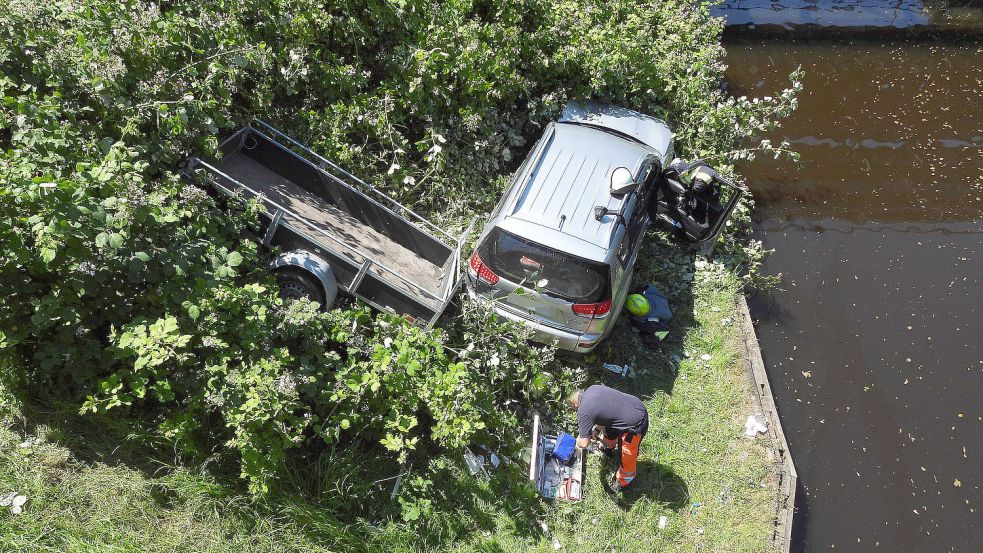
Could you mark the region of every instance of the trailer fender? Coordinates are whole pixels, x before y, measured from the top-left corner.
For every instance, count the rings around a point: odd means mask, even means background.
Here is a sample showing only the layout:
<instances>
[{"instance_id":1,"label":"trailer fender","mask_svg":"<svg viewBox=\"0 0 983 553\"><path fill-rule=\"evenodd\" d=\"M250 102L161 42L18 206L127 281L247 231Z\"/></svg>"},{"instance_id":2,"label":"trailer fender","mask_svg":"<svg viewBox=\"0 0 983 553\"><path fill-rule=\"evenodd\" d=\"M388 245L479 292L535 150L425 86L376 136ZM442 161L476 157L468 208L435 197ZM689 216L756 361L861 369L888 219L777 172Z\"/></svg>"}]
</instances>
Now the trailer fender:
<instances>
[{"instance_id":1,"label":"trailer fender","mask_svg":"<svg viewBox=\"0 0 983 553\"><path fill-rule=\"evenodd\" d=\"M306 272L315 277L322 286L325 300L324 306L326 310L332 307L336 298L338 290L337 282L333 271L328 262L316 254L303 250L295 250L280 254L270 262L270 270L274 272L288 268L292 268Z\"/></svg>"}]
</instances>

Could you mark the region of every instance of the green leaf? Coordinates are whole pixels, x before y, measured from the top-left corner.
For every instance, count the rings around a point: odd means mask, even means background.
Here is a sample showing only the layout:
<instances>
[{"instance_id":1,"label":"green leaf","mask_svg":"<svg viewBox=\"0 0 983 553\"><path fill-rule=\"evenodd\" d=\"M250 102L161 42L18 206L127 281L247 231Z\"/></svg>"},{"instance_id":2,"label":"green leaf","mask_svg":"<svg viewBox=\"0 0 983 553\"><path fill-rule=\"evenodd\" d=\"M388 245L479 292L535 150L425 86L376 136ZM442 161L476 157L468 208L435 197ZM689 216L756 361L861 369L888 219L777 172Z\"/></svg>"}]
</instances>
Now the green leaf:
<instances>
[{"instance_id":1,"label":"green leaf","mask_svg":"<svg viewBox=\"0 0 983 553\"><path fill-rule=\"evenodd\" d=\"M115 233L110 235L108 240L111 248L116 249L121 248L124 242L124 238L121 234Z\"/></svg>"},{"instance_id":2,"label":"green leaf","mask_svg":"<svg viewBox=\"0 0 983 553\"><path fill-rule=\"evenodd\" d=\"M134 254L135 257L141 261L146 262L150 260L150 257L146 252L140 251Z\"/></svg>"},{"instance_id":3,"label":"green leaf","mask_svg":"<svg viewBox=\"0 0 983 553\"><path fill-rule=\"evenodd\" d=\"M50 248L42 248L41 253L41 258L44 263L49 264L56 258L57 252L55 249Z\"/></svg>"},{"instance_id":4,"label":"green leaf","mask_svg":"<svg viewBox=\"0 0 983 553\"><path fill-rule=\"evenodd\" d=\"M188 314L192 320L197 320L200 315L200 310L198 306L194 305L189 305L187 309Z\"/></svg>"},{"instance_id":5,"label":"green leaf","mask_svg":"<svg viewBox=\"0 0 983 553\"><path fill-rule=\"evenodd\" d=\"M109 239L109 235L105 232L100 232L96 237L95 242L96 246L100 248L105 247Z\"/></svg>"},{"instance_id":6,"label":"green leaf","mask_svg":"<svg viewBox=\"0 0 983 553\"><path fill-rule=\"evenodd\" d=\"M417 520L420 516L421 512L419 507L416 505L412 505L403 510L403 517L404 521L408 522Z\"/></svg>"},{"instance_id":7,"label":"green leaf","mask_svg":"<svg viewBox=\"0 0 983 553\"><path fill-rule=\"evenodd\" d=\"M123 348L127 348L133 343L134 337L132 333L128 332L124 332L120 337L118 341L118 347Z\"/></svg>"},{"instance_id":8,"label":"green leaf","mask_svg":"<svg viewBox=\"0 0 983 553\"><path fill-rule=\"evenodd\" d=\"M350 423L349 419L345 418L340 421L340 427L344 430L346 430L350 428Z\"/></svg>"},{"instance_id":9,"label":"green leaf","mask_svg":"<svg viewBox=\"0 0 983 553\"><path fill-rule=\"evenodd\" d=\"M227 257L227 262L230 266L234 267L238 266L242 263L243 259L242 255L236 251L232 251Z\"/></svg>"}]
</instances>

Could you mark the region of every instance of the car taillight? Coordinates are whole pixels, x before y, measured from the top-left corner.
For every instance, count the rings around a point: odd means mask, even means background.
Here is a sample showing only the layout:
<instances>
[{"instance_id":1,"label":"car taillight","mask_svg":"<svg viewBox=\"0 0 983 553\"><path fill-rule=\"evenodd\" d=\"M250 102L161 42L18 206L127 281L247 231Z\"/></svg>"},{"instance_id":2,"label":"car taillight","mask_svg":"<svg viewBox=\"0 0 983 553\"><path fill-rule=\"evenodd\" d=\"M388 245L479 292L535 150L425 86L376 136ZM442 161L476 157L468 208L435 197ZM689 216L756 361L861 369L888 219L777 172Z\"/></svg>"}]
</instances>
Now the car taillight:
<instances>
[{"instance_id":1,"label":"car taillight","mask_svg":"<svg viewBox=\"0 0 983 553\"><path fill-rule=\"evenodd\" d=\"M579 316L591 318L601 318L607 315L611 308L612 303L610 299L602 302L587 304L573 304L572 309L575 314Z\"/></svg>"},{"instance_id":2,"label":"car taillight","mask_svg":"<svg viewBox=\"0 0 983 553\"><path fill-rule=\"evenodd\" d=\"M477 252L474 252L470 260L470 266L475 271L477 278L491 285L495 285L500 281L499 276L492 272L490 268L482 261Z\"/></svg>"}]
</instances>

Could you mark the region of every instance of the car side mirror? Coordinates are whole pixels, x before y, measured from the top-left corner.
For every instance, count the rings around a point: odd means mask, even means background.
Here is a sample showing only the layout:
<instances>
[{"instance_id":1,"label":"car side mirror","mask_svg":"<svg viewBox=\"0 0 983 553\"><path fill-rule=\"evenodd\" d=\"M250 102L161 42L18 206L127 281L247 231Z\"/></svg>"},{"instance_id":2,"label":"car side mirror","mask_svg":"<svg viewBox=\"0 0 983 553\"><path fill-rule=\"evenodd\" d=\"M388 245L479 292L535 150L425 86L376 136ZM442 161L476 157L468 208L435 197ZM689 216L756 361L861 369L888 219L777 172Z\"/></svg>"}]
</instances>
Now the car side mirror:
<instances>
[{"instance_id":1,"label":"car side mirror","mask_svg":"<svg viewBox=\"0 0 983 553\"><path fill-rule=\"evenodd\" d=\"M594 210L594 214L595 220L600 221L606 216L609 215L615 216L621 223L625 222L623 214L621 210L611 210L605 206L595 206Z\"/></svg>"},{"instance_id":2,"label":"car side mirror","mask_svg":"<svg viewBox=\"0 0 983 553\"><path fill-rule=\"evenodd\" d=\"M635 181L634 176L628 168L624 167L617 167L611 174L609 186L610 195L624 195L634 190L638 187L639 183Z\"/></svg>"}]
</instances>

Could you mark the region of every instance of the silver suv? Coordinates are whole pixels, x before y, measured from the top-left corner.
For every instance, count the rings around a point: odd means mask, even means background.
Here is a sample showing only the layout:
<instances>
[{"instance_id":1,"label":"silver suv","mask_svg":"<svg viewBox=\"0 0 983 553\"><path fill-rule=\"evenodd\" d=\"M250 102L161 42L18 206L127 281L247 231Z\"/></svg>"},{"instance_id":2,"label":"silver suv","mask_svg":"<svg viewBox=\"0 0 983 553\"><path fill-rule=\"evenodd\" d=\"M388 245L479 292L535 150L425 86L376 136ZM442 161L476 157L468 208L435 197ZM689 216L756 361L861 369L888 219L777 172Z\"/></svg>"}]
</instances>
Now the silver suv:
<instances>
[{"instance_id":1,"label":"silver suv","mask_svg":"<svg viewBox=\"0 0 983 553\"><path fill-rule=\"evenodd\" d=\"M493 212L480 237L468 267L469 293L492 300L497 313L532 327L536 341L556 344L563 349L584 353L593 350L613 328L629 290L636 255L650 222L650 196L657 193L664 164L673 158L672 134L663 121L617 106L568 103L559 121L550 125L513 177L511 186Z\"/></svg>"}]
</instances>

